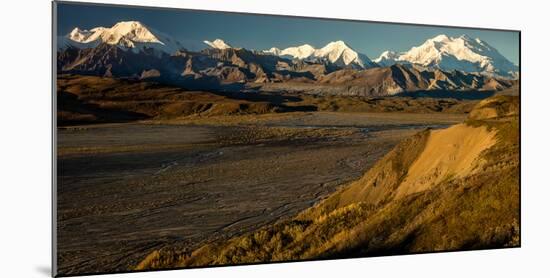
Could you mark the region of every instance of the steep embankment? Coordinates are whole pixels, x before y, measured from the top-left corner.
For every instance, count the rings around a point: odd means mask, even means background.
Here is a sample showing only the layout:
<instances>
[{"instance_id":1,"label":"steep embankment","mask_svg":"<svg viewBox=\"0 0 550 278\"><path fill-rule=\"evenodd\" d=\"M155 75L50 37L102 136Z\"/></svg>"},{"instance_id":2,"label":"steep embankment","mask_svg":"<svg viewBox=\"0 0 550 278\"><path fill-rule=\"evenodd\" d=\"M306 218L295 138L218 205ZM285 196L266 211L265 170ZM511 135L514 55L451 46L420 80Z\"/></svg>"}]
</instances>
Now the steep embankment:
<instances>
[{"instance_id":1,"label":"steep embankment","mask_svg":"<svg viewBox=\"0 0 550 278\"><path fill-rule=\"evenodd\" d=\"M322 258L333 258L446 250L491 248L519 246L519 100L517 96L496 96L479 103L466 122L443 130L426 130L402 142L382 159L360 179L343 188L316 206L305 211L293 219L280 222L247 235L220 242L209 243L188 255L175 250L161 250L152 252L136 269L247 263Z\"/></svg>"}]
</instances>

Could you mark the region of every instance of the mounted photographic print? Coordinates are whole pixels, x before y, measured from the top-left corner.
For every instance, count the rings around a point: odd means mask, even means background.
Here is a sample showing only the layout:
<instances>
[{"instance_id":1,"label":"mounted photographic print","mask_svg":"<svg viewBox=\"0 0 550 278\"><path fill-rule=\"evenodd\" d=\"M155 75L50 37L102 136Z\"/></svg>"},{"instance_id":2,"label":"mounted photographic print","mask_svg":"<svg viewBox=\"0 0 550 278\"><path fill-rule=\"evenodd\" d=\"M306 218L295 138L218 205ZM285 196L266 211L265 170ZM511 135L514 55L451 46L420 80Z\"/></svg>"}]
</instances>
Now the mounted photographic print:
<instances>
[{"instance_id":1,"label":"mounted photographic print","mask_svg":"<svg viewBox=\"0 0 550 278\"><path fill-rule=\"evenodd\" d=\"M286 16L68 2L53 2L53 89L54 118L53 276L65 276L219 266L520 247L520 31Z\"/></svg>"}]
</instances>

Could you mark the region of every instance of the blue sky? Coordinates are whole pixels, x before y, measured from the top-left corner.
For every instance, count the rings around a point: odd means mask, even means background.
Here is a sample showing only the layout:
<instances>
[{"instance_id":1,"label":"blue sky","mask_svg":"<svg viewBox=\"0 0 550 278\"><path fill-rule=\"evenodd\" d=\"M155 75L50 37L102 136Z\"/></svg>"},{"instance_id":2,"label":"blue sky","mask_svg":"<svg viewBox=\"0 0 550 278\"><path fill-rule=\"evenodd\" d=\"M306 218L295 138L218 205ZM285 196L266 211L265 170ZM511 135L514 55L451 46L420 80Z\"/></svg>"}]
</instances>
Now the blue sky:
<instances>
[{"instance_id":1,"label":"blue sky","mask_svg":"<svg viewBox=\"0 0 550 278\"><path fill-rule=\"evenodd\" d=\"M109 27L120 21L135 20L182 41L189 40L193 41L212 40L219 38L234 46L260 50L275 47L283 48L308 43L316 47L321 47L331 41L342 40L359 52L364 53L372 59L377 58L384 50L405 51L439 34L446 34L450 36L458 36L464 34L474 38L478 37L498 49L500 53L517 65L519 58L519 32L468 29L365 22L361 22L270 16L178 10L114 6L104 6L58 3L58 34L66 34L75 27L88 29L99 26Z\"/></svg>"}]
</instances>

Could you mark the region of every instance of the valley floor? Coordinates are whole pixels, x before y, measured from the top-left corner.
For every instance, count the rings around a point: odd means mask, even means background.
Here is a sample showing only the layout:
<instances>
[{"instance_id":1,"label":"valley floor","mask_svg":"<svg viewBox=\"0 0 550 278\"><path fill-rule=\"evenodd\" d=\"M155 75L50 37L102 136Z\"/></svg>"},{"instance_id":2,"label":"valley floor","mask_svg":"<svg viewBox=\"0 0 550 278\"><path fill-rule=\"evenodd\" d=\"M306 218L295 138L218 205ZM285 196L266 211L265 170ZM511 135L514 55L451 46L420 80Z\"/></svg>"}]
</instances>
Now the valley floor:
<instances>
[{"instance_id":1,"label":"valley floor","mask_svg":"<svg viewBox=\"0 0 550 278\"><path fill-rule=\"evenodd\" d=\"M154 250L169 246L184 253L195 249L206 242L241 235L278 220L291 218L305 209L314 205L344 184L357 179L401 140L427 127L442 128L464 120L465 114L449 114L296 112L292 113L211 117L188 117L170 120L60 127L57 132L58 146L57 168L58 190L58 265L60 274L71 274L130 270Z\"/></svg>"}]
</instances>

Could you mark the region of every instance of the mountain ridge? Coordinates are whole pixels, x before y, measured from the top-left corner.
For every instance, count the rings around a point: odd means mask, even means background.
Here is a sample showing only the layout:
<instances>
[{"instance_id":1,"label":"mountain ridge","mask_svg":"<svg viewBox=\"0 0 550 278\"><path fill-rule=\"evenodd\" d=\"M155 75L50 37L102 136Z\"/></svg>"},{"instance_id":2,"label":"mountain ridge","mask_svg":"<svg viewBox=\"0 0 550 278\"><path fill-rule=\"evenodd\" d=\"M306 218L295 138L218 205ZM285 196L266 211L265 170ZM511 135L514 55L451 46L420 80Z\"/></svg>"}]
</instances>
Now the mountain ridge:
<instances>
[{"instance_id":1,"label":"mountain ridge","mask_svg":"<svg viewBox=\"0 0 550 278\"><path fill-rule=\"evenodd\" d=\"M243 89L247 87L262 90L273 88L280 91L292 91L315 94L332 94L370 96L384 96L400 94L409 92L446 90L447 91L498 91L514 85L513 81L476 74L463 73L458 71L448 72L440 70L424 70L397 64L389 67L377 67L361 70L305 60L291 61L279 56L261 54L241 48L230 48L222 49L212 48L197 52L181 50L173 55L159 55L151 49L144 49L138 53L122 49L115 45L103 43L96 47L82 49L70 48L58 54L58 72L137 79L148 79L198 89L218 89L234 84Z\"/></svg>"}]
</instances>

